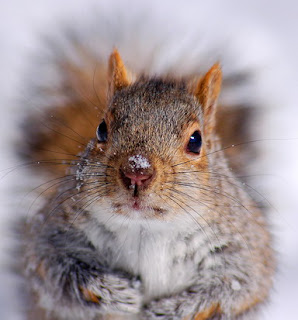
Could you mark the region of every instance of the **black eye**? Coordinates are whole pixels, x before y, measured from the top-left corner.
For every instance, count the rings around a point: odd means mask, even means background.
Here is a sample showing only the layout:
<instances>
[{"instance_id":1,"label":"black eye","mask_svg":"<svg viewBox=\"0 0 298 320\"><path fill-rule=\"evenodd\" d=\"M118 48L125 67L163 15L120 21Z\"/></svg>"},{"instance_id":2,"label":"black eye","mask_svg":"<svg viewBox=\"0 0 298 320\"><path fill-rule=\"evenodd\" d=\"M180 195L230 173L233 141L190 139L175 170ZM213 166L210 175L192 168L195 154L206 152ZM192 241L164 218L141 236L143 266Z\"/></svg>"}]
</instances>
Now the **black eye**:
<instances>
[{"instance_id":1,"label":"black eye","mask_svg":"<svg viewBox=\"0 0 298 320\"><path fill-rule=\"evenodd\" d=\"M97 127L96 133L98 142L101 143L106 142L107 140L107 126L105 121L103 120L101 124Z\"/></svg>"},{"instance_id":2,"label":"black eye","mask_svg":"<svg viewBox=\"0 0 298 320\"><path fill-rule=\"evenodd\" d=\"M195 131L191 136L188 143L187 147L187 151L192 153L199 154L201 149L202 141L201 135L199 131Z\"/></svg>"}]
</instances>

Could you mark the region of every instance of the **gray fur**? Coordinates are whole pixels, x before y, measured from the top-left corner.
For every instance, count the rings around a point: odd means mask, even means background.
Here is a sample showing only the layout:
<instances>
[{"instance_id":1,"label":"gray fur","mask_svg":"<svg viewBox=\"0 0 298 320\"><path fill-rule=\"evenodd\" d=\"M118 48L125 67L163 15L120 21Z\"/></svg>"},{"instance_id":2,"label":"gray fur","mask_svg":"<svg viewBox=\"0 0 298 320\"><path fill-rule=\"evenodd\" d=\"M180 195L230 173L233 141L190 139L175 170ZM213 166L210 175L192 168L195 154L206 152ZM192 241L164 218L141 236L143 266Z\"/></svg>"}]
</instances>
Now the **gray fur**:
<instances>
[{"instance_id":1,"label":"gray fur","mask_svg":"<svg viewBox=\"0 0 298 320\"><path fill-rule=\"evenodd\" d=\"M184 141L183 133L194 117L203 129L205 120L200 105L187 91L182 82L174 82L160 79L142 79L134 85L117 93L110 103L109 110L114 118L110 126L109 137L104 154L93 139L89 144L78 165L70 172L77 181L71 181L57 191L40 212L27 223L25 234L25 274L38 301L36 305L46 311L47 320L54 316L58 319L108 319L112 317L124 319L168 320L189 317L194 318L196 314L209 309L215 304L220 306L220 311L210 315L209 319L234 320L246 320L253 319L248 311L266 299L271 285L274 266L270 244L270 237L264 217L238 181L229 170L217 136L213 133L203 137L204 145L209 166L205 169L196 158L182 158ZM140 197L145 202L145 209L138 211L128 206L132 195L130 190L126 190L119 181L119 168L128 156L142 153L158 173L156 180L148 190L140 190ZM98 302L88 300L84 294L86 289L98 298Z\"/></svg>"}]
</instances>

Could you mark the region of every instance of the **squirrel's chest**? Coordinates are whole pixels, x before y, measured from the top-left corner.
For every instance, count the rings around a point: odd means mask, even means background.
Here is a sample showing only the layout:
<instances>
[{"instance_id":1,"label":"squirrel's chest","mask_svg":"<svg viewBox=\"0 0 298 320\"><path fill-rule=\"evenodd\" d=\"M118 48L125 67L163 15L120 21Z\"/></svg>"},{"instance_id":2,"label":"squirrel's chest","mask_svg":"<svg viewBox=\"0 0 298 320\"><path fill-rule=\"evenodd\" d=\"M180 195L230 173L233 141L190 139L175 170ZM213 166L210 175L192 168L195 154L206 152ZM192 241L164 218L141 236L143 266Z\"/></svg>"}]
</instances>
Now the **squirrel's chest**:
<instances>
[{"instance_id":1,"label":"squirrel's chest","mask_svg":"<svg viewBox=\"0 0 298 320\"><path fill-rule=\"evenodd\" d=\"M208 252L208 245L206 245L206 238L199 230L190 236L185 236L171 232L154 232L151 230L137 227L119 233L108 242L104 240L105 245L103 248L99 242L96 247L100 250L106 251L108 259L107 263L114 269L124 270L136 276L140 276L144 290L145 300L150 300L154 298L179 292L193 284L196 277L199 263Z\"/></svg>"}]
</instances>

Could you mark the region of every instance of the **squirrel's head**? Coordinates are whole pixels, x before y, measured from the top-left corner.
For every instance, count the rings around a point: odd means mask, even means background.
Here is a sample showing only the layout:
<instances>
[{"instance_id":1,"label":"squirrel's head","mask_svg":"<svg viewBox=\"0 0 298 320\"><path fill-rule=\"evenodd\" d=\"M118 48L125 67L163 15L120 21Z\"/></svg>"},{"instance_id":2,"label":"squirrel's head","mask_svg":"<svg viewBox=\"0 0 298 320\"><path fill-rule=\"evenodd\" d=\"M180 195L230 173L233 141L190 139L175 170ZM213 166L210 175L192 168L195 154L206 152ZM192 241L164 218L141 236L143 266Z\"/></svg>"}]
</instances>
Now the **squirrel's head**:
<instances>
[{"instance_id":1,"label":"squirrel's head","mask_svg":"<svg viewBox=\"0 0 298 320\"><path fill-rule=\"evenodd\" d=\"M177 212L191 211L187 206L198 206L206 200L209 166L208 154L212 149L212 144L214 139L215 113L217 100L221 84L221 69L217 63L202 77L195 81L175 80L168 78L150 78L143 76L134 81L131 80L118 52L115 50L110 56L108 76L108 106L103 120L98 126L93 146L88 152L88 173L99 187L99 193L104 195L99 201L105 202L116 214L135 218L171 220Z\"/></svg>"}]
</instances>

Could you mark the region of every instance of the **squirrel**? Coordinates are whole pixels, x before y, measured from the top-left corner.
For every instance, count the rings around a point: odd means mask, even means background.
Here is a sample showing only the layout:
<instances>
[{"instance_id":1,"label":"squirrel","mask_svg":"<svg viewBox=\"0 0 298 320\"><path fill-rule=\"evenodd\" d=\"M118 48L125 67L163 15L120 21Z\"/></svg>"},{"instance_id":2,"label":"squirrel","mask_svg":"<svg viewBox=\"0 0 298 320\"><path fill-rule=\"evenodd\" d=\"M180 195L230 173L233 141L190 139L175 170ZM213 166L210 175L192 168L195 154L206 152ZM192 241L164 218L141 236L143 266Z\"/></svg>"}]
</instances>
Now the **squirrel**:
<instances>
[{"instance_id":1,"label":"squirrel","mask_svg":"<svg viewBox=\"0 0 298 320\"><path fill-rule=\"evenodd\" d=\"M32 145L22 152L35 161L43 158L54 178L50 194L45 196L41 208L24 222L21 236L23 261L23 272L30 297L28 320L51 319L90 319L204 320L241 320L257 319L261 305L267 300L272 286L275 264L272 237L264 214L231 170L218 131L218 100L222 83L222 71L219 63L215 63L205 74L194 77L184 78L167 75L163 76L133 75L126 67L117 49L111 53L108 63L100 63L92 75L64 60L61 67L65 74L65 82L58 90L71 91L72 101L56 107L55 103L46 113L58 120L61 129L45 134L38 128L36 117L32 116L25 124L27 139ZM64 161L59 161L52 158L63 149ZM69 139L69 129L83 139ZM87 121L91 117L97 121L96 129ZM98 101L95 106L89 97L91 91Z\"/></svg>"}]
</instances>

